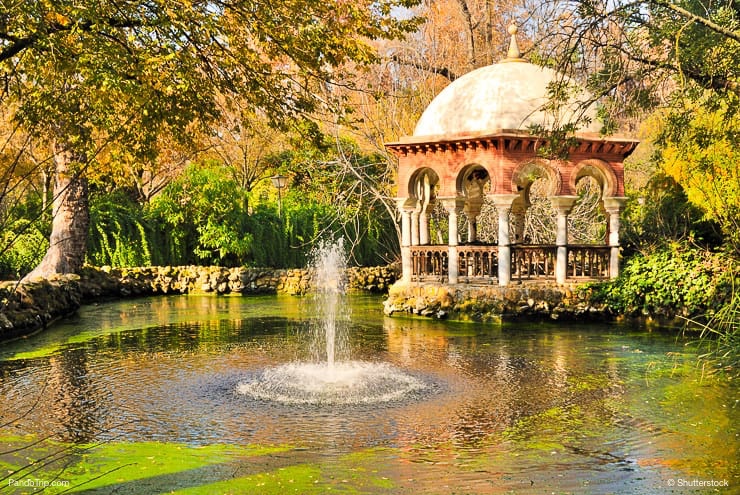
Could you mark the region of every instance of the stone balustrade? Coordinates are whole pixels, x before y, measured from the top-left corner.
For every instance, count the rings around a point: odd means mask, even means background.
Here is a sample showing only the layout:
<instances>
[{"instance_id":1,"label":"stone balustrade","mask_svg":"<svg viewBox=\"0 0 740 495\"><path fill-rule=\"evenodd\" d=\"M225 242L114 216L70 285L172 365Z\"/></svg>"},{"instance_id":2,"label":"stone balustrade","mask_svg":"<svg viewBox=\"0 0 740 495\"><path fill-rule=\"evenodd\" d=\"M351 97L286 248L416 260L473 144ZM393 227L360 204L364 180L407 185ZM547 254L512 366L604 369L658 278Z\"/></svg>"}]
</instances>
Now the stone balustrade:
<instances>
[{"instance_id":1,"label":"stone balustrade","mask_svg":"<svg viewBox=\"0 0 740 495\"><path fill-rule=\"evenodd\" d=\"M557 280L556 271L558 251L558 245L525 245L517 244L510 247L510 277L514 282ZM567 245L566 250L564 281L579 282L586 280L606 280L610 278L611 247L595 245ZM483 245L456 245L458 272L458 283L490 285L498 282L499 255L497 246ZM449 247L445 245L425 245L408 247L411 258L411 281L418 282L446 283L449 276Z\"/></svg>"}]
</instances>

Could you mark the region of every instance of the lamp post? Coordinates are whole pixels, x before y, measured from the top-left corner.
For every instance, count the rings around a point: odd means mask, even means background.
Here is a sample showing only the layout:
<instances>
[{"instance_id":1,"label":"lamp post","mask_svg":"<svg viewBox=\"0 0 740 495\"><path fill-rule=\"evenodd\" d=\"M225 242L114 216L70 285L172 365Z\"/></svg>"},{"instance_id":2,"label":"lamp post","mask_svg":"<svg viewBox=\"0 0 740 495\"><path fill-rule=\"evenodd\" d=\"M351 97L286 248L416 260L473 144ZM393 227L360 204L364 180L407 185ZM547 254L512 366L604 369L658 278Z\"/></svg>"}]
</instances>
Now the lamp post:
<instances>
[{"instance_id":1,"label":"lamp post","mask_svg":"<svg viewBox=\"0 0 740 495\"><path fill-rule=\"evenodd\" d=\"M281 219L281 211L282 207L281 202L281 192L282 188L286 187L287 183L287 177L280 174L276 174L270 178L274 187L278 189L278 215Z\"/></svg>"}]
</instances>

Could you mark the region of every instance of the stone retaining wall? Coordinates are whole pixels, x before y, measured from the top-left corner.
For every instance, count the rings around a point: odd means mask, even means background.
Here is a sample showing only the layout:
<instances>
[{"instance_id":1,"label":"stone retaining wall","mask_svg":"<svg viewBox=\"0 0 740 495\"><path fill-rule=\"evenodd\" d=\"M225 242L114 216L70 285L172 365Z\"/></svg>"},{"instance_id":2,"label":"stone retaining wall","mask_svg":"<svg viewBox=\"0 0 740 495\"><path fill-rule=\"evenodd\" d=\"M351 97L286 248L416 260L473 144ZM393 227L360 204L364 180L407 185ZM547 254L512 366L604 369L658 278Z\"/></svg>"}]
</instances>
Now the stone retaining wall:
<instances>
[{"instance_id":1,"label":"stone retaining wall","mask_svg":"<svg viewBox=\"0 0 740 495\"><path fill-rule=\"evenodd\" d=\"M0 341L21 337L42 329L57 319L74 313L82 305L102 300L129 297L192 293L245 294L273 293L299 295L307 292L312 288L313 272L306 269L286 269L233 268L188 266L184 267L152 267L113 269L109 267L97 268L85 267L79 275L60 275L49 279L29 281L19 284L15 282L0 282ZM384 292L394 283L398 275L397 267L377 267L350 268L347 272L349 290Z\"/></svg>"},{"instance_id":2,"label":"stone retaining wall","mask_svg":"<svg viewBox=\"0 0 740 495\"><path fill-rule=\"evenodd\" d=\"M610 320L615 316L609 307L590 302L590 290L574 285L560 285L542 282L523 285L512 285L508 287L434 284L404 284L399 282L390 289L388 297L384 303L384 311L387 316L398 312L438 318L443 318L489 322L499 322L503 320L541 319L558 320Z\"/></svg>"},{"instance_id":3,"label":"stone retaining wall","mask_svg":"<svg viewBox=\"0 0 740 495\"><path fill-rule=\"evenodd\" d=\"M301 295L311 290L313 283L313 271L308 269L289 269L235 268L185 266L187 267L154 267L113 269L106 267L99 269L85 268L82 273L83 290L94 295L126 296L131 295L151 295L175 293L187 293L250 294L271 293ZM394 267L363 267L347 269L348 286L350 290L360 290L374 292L386 292L398 277L398 270Z\"/></svg>"},{"instance_id":4,"label":"stone retaining wall","mask_svg":"<svg viewBox=\"0 0 740 495\"><path fill-rule=\"evenodd\" d=\"M0 283L0 341L13 339L27 335L43 328L60 317L74 313L81 305L83 298L79 277L75 275L65 275L46 280L41 280L23 283L11 282Z\"/></svg>"}]
</instances>

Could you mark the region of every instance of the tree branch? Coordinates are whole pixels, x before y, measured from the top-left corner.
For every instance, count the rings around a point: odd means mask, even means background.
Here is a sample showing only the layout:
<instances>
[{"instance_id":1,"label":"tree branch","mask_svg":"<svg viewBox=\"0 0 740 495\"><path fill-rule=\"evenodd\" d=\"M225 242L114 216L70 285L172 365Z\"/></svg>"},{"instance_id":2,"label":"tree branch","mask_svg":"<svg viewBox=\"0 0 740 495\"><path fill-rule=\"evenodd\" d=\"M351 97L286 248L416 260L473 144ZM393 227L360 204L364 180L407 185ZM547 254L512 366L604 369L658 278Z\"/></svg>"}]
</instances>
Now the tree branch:
<instances>
[{"instance_id":1,"label":"tree branch","mask_svg":"<svg viewBox=\"0 0 740 495\"><path fill-rule=\"evenodd\" d=\"M403 59L394 53L390 58L392 61L429 72L444 77L450 81L455 81L459 76L446 67L439 67L429 66L407 59Z\"/></svg>"},{"instance_id":2,"label":"tree branch","mask_svg":"<svg viewBox=\"0 0 740 495\"><path fill-rule=\"evenodd\" d=\"M0 62L10 59L31 46L39 39L38 32L25 38L16 39L13 43L5 47L0 53ZM4 39L11 39L8 37Z\"/></svg>"},{"instance_id":3,"label":"tree branch","mask_svg":"<svg viewBox=\"0 0 740 495\"><path fill-rule=\"evenodd\" d=\"M711 76L701 72L673 64L665 61L660 61L638 56L628 51L620 46L612 46L622 53L629 59L640 64L654 68L678 73L679 72L684 74L694 81L702 85L703 87L717 91L729 91L740 96L740 83L727 77L717 76Z\"/></svg>"},{"instance_id":4,"label":"tree branch","mask_svg":"<svg viewBox=\"0 0 740 495\"><path fill-rule=\"evenodd\" d=\"M722 26L708 19L695 14L674 3L663 0L649 0L653 3L659 6L673 11L716 32L728 38L740 43L740 31L733 31Z\"/></svg>"},{"instance_id":5,"label":"tree branch","mask_svg":"<svg viewBox=\"0 0 740 495\"><path fill-rule=\"evenodd\" d=\"M45 30L41 25L37 31L25 37L20 38L14 36L8 32L0 33L0 38L12 42L0 51L0 62L8 60L19 54L22 51L31 47L45 35L50 36L58 33L71 31L78 29L84 32L92 32L93 27L97 24L87 19L83 19L73 23L65 24L56 22L49 24ZM159 25L159 22L145 22L138 20L127 20L112 18L103 19L103 25L116 29L129 29L145 27L155 27Z\"/></svg>"}]
</instances>

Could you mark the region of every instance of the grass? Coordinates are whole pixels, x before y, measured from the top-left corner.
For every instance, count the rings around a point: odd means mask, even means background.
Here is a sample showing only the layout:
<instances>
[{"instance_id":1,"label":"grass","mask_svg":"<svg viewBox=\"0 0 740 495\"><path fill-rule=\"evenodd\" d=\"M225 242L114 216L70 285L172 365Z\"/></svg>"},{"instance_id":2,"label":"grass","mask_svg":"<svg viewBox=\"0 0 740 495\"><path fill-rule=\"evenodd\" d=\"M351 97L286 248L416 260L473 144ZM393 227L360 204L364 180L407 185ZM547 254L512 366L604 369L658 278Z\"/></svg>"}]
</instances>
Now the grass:
<instances>
[{"instance_id":1,"label":"grass","mask_svg":"<svg viewBox=\"0 0 740 495\"><path fill-rule=\"evenodd\" d=\"M698 357L699 361L705 369L708 365L711 372L720 372L724 374L730 379L740 378L740 291L733 288L733 292L729 302L721 307L706 323L701 323L694 320L687 320L690 324L699 328L700 332L698 344L700 353Z\"/></svg>"}]
</instances>

